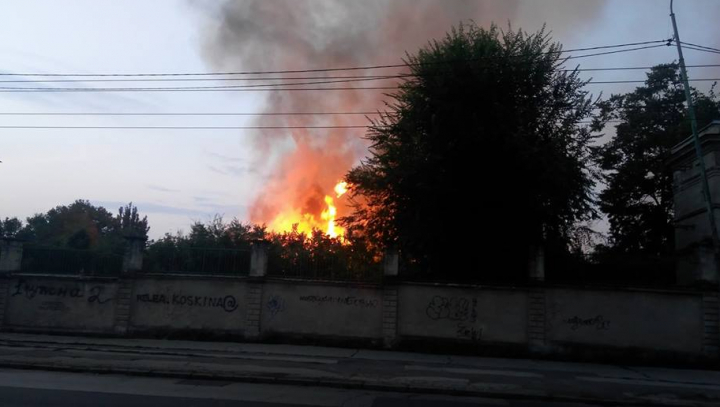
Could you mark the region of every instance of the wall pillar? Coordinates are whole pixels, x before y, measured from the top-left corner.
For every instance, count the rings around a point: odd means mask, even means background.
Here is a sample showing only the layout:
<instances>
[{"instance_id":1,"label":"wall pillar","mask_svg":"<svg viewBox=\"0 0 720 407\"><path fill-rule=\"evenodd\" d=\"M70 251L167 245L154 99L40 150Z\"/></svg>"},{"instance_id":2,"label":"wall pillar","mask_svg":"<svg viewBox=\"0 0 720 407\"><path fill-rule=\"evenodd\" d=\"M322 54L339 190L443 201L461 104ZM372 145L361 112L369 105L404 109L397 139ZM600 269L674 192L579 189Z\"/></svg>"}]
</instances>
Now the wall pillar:
<instances>
[{"instance_id":1,"label":"wall pillar","mask_svg":"<svg viewBox=\"0 0 720 407\"><path fill-rule=\"evenodd\" d=\"M247 286L246 305L247 310L245 324L245 330L244 334L246 339L259 339L260 335L260 328L263 297L264 279L267 273L269 242L264 240L257 240L252 242L249 277Z\"/></svg>"},{"instance_id":2,"label":"wall pillar","mask_svg":"<svg viewBox=\"0 0 720 407\"><path fill-rule=\"evenodd\" d=\"M256 240L252 242L251 249L250 269L249 274L252 277L263 277L267 274L269 241L263 240Z\"/></svg>"},{"instance_id":3,"label":"wall pillar","mask_svg":"<svg viewBox=\"0 0 720 407\"><path fill-rule=\"evenodd\" d=\"M544 246L541 244L537 245L530 246L528 270L528 274L530 281L539 282L545 281L545 253Z\"/></svg>"},{"instance_id":4,"label":"wall pillar","mask_svg":"<svg viewBox=\"0 0 720 407\"><path fill-rule=\"evenodd\" d=\"M3 329L4 325L5 316L9 294L10 284L10 280L9 276L5 275L0 275L0 331Z\"/></svg>"},{"instance_id":5,"label":"wall pillar","mask_svg":"<svg viewBox=\"0 0 720 407\"><path fill-rule=\"evenodd\" d=\"M127 245L124 253L122 269L123 274L128 273L133 273L141 271L143 266L143 249L144 241L142 238L132 237L125 237Z\"/></svg>"},{"instance_id":6,"label":"wall pillar","mask_svg":"<svg viewBox=\"0 0 720 407\"><path fill-rule=\"evenodd\" d=\"M544 288L540 287L534 287L529 289L528 294L528 312L527 321L528 343L530 351L536 351L541 352L545 349L546 345L545 333L546 329L546 301Z\"/></svg>"},{"instance_id":7,"label":"wall pillar","mask_svg":"<svg viewBox=\"0 0 720 407\"><path fill-rule=\"evenodd\" d=\"M703 355L710 357L716 357L720 356L720 304L718 292L704 292L702 298L703 308Z\"/></svg>"},{"instance_id":8,"label":"wall pillar","mask_svg":"<svg viewBox=\"0 0 720 407\"><path fill-rule=\"evenodd\" d=\"M131 307L134 291L134 276L124 275L120 277L118 283L119 285L116 299L115 300L114 332L121 335L127 334L129 330L131 314Z\"/></svg>"},{"instance_id":9,"label":"wall pillar","mask_svg":"<svg viewBox=\"0 0 720 407\"><path fill-rule=\"evenodd\" d=\"M387 249L384 254L383 263L384 277L397 277L399 270L399 254L397 249L391 248L393 249Z\"/></svg>"},{"instance_id":10,"label":"wall pillar","mask_svg":"<svg viewBox=\"0 0 720 407\"><path fill-rule=\"evenodd\" d=\"M18 272L21 270L21 266L23 253L23 245L22 241L11 238L0 238L0 274L5 274L14 272Z\"/></svg>"},{"instance_id":11,"label":"wall pillar","mask_svg":"<svg viewBox=\"0 0 720 407\"><path fill-rule=\"evenodd\" d=\"M113 329L116 334L123 335L127 334L129 330L131 315L131 307L134 291L134 285L136 274L142 271L143 263L143 252L144 240L141 238L125 236L127 243L123 259L122 272L118 281L119 286L117 296L115 300L115 310L114 325Z\"/></svg>"},{"instance_id":12,"label":"wall pillar","mask_svg":"<svg viewBox=\"0 0 720 407\"><path fill-rule=\"evenodd\" d=\"M0 330L3 328L7 303L11 273L20 272L23 254L23 242L12 238L0 238Z\"/></svg>"},{"instance_id":13,"label":"wall pillar","mask_svg":"<svg viewBox=\"0 0 720 407\"><path fill-rule=\"evenodd\" d=\"M384 280L382 310L382 323L383 345L386 348L391 348L397 342L398 310L398 286L395 280L398 275L399 257L397 249L388 249L385 253L383 264L384 268Z\"/></svg>"}]
</instances>

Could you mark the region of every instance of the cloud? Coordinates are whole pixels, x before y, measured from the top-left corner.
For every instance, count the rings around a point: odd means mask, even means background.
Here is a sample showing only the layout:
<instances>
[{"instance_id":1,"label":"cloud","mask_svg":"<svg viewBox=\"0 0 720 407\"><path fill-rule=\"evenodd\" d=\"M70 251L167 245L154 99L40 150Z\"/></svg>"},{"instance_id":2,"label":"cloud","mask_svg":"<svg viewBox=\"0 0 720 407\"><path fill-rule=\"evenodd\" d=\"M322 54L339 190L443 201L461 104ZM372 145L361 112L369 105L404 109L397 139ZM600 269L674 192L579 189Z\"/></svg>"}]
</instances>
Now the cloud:
<instances>
[{"instance_id":1,"label":"cloud","mask_svg":"<svg viewBox=\"0 0 720 407\"><path fill-rule=\"evenodd\" d=\"M248 166L239 166L229 165L215 166L211 165L207 167L212 171L224 175L229 175L239 177L243 177L249 175L249 174L256 175L259 173L258 169Z\"/></svg>"},{"instance_id":2,"label":"cloud","mask_svg":"<svg viewBox=\"0 0 720 407\"><path fill-rule=\"evenodd\" d=\"M209 151L205 151L206 154L212 157L217 158L226 162L238 163L242 162L246 162L248 161L244 159L239 157L234 157L221 154Z\"/></svg>"},{"instance_id":3,"label":"cloud","mask_svg":"<svg viewBox=\"0 0 720 407\"><path fill-rule=\"evenodd\" d=\"M242 205L228 205L215 202L209 197L196 196L194 198L200 208L193 208L165 205L148 202L133 202L141 215L148 214L158 214L186 216L193 219L204 218L210 218L216 215L227 215L242 218L247 212L247 207ZM128 202L112 201L99 201L93 200L92 204L102 206L114 213L120 207L125 206Z\"/></svg>"},{"instance_id":4,"label":"cloud","mask_svg":"<svg viewBox=\"0 0 720 407\"><path fill-rule=\"evenodd\" d=\"M181 192L180 190L176 189L166 188L166 187L150 184L149 183L146 187L149 189L161 192L169 192L167 193L173 192L173 193L177 192Z\"/></svg>"}]
</instances>

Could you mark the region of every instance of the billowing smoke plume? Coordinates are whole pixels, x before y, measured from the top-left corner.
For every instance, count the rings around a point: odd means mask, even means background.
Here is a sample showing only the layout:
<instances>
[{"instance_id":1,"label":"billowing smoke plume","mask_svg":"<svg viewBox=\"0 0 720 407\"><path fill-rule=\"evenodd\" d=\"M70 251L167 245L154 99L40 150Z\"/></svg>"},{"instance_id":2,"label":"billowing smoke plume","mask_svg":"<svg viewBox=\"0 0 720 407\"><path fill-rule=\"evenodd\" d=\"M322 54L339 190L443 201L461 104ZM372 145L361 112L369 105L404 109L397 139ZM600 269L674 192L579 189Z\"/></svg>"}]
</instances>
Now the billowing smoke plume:
<instances>
[{"instance_id":1,"label":"billowing smoke plume","mask_svg":"<svg viewBox=\"0 0 720 407\"><path fill-rule=\"evenodd\" d=\"M577 31L580 18L592 19L592 15L602 8L604 1L580 2L573 0L528 1L508 0L497 1L461 0L243 0L226 2L221 9L217 27L207 38L203 53L215 68L223 70L293 70L310 68L363 66L400 63L406 52L413 53L433 38L439 38L453 26L462 21L472 20L486 27L493 21L504 27L512 20L513 27L535 32L546 21L538 21L537 15L553 17L560 8ZM259 153L264 153L278 145L285 145L291 136L295 148L281 159L272 176L251 207L250 221L270 223L280 214L290 210L318 215L324 206L323 198L344 175L368 150L362 138L363 130L299 130L279 136L277 132L265 134L254 141ZM271 92L267 94L265 110L269 112L353 112L383 109L384 92L375 90L292 92ZM368 123L363 116L291 116L274 119L273 124L293 126L363 125ZM397 70L336 72L325 74L336 76L340 75L397 74ZM342 86L394 86L394 81L384 80L337 85ZM548 21L548 25L556 34L567 25L567 21ZM523 15L533 18L531 26L521 26ZM343 206L338 210L343 216Z\"/></svg>"}]
</instances>

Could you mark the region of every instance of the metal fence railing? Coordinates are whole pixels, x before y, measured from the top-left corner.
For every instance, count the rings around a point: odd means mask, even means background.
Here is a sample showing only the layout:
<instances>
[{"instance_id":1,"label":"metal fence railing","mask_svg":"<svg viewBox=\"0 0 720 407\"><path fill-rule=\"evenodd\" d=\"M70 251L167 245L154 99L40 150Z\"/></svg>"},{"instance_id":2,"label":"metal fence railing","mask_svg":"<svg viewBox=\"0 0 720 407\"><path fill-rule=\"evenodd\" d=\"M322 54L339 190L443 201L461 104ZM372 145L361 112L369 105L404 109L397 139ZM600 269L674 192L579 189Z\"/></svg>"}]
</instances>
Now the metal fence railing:
<instances>
[{"instance_id":1,"label":"metal fence railing","mask_svg":"<svg viewBox=\"0 0 720 407\"><path fill-rule=\"evenodd\" d=\"M22 273L33 274L76 275L111 276L121 274L123 259L123 255L93 250L80 250L26 245L23 249L23 253L20 270Z\"/></svg>"},{"instance_id":2,"label":"metal fence railing","mask_svg":"<svg viewBox=\"0 0 720 407\"><path fill-rule=\"evenodd\" d=\"M202 248L191 247L173 250L146 253L143 262L143 271L150 273L189 274L220 275L248 275L250 268L250 250L236 249Z\"/></svg>"},{"instance_id":3,"label":"metal fence railing","mask_svg":"<svg viewBox=\"0 0 720 407\"><path fill-rule=\"evenodd\" d=\"M290 252L281 254L271 252L268 257L268 266L267 275L271 277L316 280L357 282L381 282L383 277L382 263L370 260L360 261L354 261L350 259L338 256L313 256L303 252L297 253Z\"/></svg>"}]
</instances>

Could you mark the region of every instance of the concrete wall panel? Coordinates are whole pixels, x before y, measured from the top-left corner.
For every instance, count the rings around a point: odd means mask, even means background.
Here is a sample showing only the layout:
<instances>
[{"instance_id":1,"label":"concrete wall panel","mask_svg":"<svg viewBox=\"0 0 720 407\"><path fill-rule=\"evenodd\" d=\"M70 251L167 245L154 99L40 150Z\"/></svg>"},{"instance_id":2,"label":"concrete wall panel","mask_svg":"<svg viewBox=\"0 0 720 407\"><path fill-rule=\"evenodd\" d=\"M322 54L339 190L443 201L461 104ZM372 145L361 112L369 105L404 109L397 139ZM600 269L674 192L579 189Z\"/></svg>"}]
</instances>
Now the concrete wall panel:
<instances>
[{"instance_id":1,"label":"concrete wall panel","mask_svg":"<svg viewBox=\"0 0 720 407\"><path fill-rule=\"evenodd\" d=\"M483 342L522 343L527 342L527 294L522 290L513 291L509 290L480 289L442 286L403 285L399 292L399 310L398 323L400 336L421 337L432 337Z\"/></svg>"},{"instance_id":2,"label":"concrete wall panel","mask_svg":"<svg viewBox=\"0 0 720 407\"><path fill-rule=\"evenodd\" d=\"M113 327L118 286L116 282L68 279L49 277L23 277L11 279L8 293L5 324L12 327L45 328L63 330L74 330L78 332L90 332L111 331Z\"/></svg>"},{"instance_id":3,"label":"concrete wall panel","mask_svg":"<svg viewBox=\"0 0 720 407\"><path fill-rule=\"evenodd\" d=\"M378 288L363 288L335 285L296 283L291 282L283 283L272 282L265 285L263 298L261 328L263 333L278 333L371 339L382 338L382 290Z\"/></svg>"},{"instance_id":4,"label":"concrete wall panel","mask_svg":"<svg viewBox=\"0 0 720 407\"><path fill-rule=\"evenodd\" d=\"M241 332L244 328L246 283L240 280L201 278L192 279L180 277L176 278L144 278L137 280L131 299L131 328L138 330L168 329L189 330L207 330L209 334L214 330L225 332Z\"/></svg>"}]
</instances>

